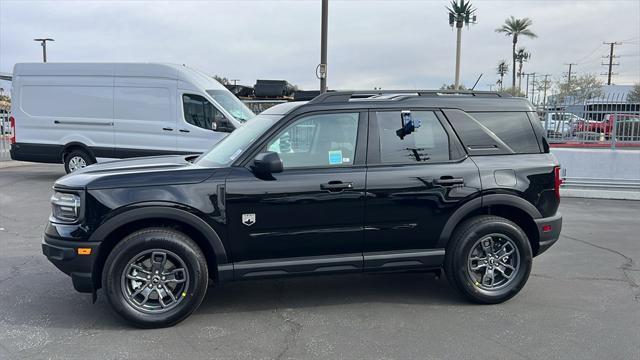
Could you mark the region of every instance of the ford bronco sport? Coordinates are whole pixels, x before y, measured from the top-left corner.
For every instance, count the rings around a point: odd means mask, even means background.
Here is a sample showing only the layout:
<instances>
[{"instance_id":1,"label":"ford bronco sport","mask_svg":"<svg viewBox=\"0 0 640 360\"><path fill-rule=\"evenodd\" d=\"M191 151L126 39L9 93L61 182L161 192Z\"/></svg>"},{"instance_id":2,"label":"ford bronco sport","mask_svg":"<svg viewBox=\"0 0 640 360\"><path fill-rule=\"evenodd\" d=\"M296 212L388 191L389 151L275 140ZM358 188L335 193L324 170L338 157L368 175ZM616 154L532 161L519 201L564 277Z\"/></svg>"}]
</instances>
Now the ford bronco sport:
<instances>
[{"instance_id":1,"label":"ford bronco sport","mask_svg":"<svg viewBox=\"0 0 640 360\"><path fill-rule=\"evenodd\" d=\"M549 150L543 129L531 104L526 99L485 92L392 91L388 92L335 92L323 94L306 103L295 102L278 105L258 115L251 123L236 130L203 155L140 158L93 165L59 179L54 186L51 217L44 233L43 252L56 267L70 275L76 290L95 294L102 287L114 311L132 324L142 327L172 326L188 316L202 303L210 279L217 284L229 281L282 276L406 270L421 271L445 270L449 282L461 294L475 303L500 303L516 295L526 284L534 257L544 252L558 239L562 221L558 211L560 179L559 164Z\"/></svg>"}]
</instances>

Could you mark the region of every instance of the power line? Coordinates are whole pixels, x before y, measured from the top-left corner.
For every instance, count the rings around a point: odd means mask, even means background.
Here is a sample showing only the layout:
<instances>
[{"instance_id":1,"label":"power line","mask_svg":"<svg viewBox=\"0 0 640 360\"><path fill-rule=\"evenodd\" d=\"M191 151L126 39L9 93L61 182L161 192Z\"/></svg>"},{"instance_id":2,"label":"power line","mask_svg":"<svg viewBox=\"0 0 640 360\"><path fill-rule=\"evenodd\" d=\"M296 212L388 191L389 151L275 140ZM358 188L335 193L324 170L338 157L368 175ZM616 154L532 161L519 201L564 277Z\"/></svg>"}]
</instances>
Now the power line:
<instances>
[{"instance_id":1,"label":"power line","mask_svg":"<svg viewBox=\"0 0 640 360\"><path fill-rule=\"evenodd\" d=\"M604 44L599 44L596 48L587 55L582 58L578 60L577 59L577 63L581 63L588 59L593 55L599 50L603 47Z\"/></svg>"}]
</instances>

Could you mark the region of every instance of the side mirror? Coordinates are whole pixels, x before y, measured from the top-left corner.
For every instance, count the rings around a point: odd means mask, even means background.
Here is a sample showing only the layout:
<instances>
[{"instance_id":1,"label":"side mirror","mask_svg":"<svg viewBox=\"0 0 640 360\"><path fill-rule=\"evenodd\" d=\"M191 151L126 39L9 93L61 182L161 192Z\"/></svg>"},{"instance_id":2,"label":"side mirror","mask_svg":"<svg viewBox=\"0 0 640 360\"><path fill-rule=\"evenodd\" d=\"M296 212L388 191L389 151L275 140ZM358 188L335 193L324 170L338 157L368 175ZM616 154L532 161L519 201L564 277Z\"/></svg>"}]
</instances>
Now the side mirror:
<instances>
[{"instance_id":1,"label":"side mirror","mask_svg":"<svg viewBox=\"0 0 640 360\"><path fill-rule=\"evenodd\" d=\"M227 133L233 132L234 128L234 127L229 120L223 117L221 118L216 118L212 124L212 129L213 131L224 132L229 132Z\"/></svg>"},{"instance_id":2,"label":"side mirror","mask_svg":"<svg viewBox=\"0 0 640 360\"><path fill-rule=\"evenodd\" d=\"M264 176L269 177L271 174L283 172L283 164L277 152L270 152L264 152L259 154L254 158L254 162L252 168L254 173L258 176Z\"/></svg>"}]
</instances>

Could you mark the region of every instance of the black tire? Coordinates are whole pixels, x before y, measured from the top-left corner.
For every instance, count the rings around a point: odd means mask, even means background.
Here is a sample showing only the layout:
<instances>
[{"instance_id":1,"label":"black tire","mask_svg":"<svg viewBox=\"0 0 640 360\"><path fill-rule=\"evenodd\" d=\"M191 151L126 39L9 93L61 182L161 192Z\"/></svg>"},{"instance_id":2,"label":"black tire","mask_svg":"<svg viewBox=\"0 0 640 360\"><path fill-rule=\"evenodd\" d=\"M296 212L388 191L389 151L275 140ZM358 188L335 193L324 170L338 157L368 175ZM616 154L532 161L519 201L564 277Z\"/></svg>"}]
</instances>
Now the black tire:
<instances>
[{"instance_id":1,"label":"black tire","mask_svg":"<svg viewBox=\"0 0 640 360\"><path fill-rule=\"evenodd\" d=\"M103 289L113 310L124 319L135 326L143 328L156 328L172 326L183 320L196 310L203 300L207 290L208 280L208 270L205 257L196 243L184 234L176 230L164 228L148 228L133 233L117 244L107 258L102 276ZM180 290L176 302L172 308L162 309L155 312L147 311L136 308L127 292L128 280L124 272L131 268L129 264L141 254L151 252L155 255L159 252L165 252L166 259L176 257L181 261L186 271L186 278L184 291ZM151 289L154 283L150 281L141 286L145 288L149 283ZM156 291L157 298L160 290Z\"/></svg>"},{"instance_id":2,"label":"black tire","mask_svg":"<svg viewBox=\"0 0 640 360\"><path fill-rule=\"evenodd\" d=\"M74 165L72 165L72 161L76 161L80 159L84 162L84 166L88 166L96 162L93 159L86 151L79 149L75 149L68 153L64 157L64 164L65 172L68 174L76 170L77 169L73 169Z\"/></svg>"},{"instance_id":3,"label":"black tire","mask_svg":"<svg viewBox=\"0 0 640 360\"><path fill-rule=\"evenodd\" d=\"M529 276L532 265L532 252L530 243L527 236L521 228L510 220L497 216L483 215L468 219L457 227L447 246L445 260L445 272L449 281L455 289L472 302L483 304L494 304L503 302L515 296L524 286ZM473 278L469 258L480 240L496 234L502 235L504 239L508 238L517 247L518 265L511 275L512 279L507 280L503 286L492 289L488 289L476 279ZM485 281L482 277L480 281Z\"/></svg>"}]
</instances>

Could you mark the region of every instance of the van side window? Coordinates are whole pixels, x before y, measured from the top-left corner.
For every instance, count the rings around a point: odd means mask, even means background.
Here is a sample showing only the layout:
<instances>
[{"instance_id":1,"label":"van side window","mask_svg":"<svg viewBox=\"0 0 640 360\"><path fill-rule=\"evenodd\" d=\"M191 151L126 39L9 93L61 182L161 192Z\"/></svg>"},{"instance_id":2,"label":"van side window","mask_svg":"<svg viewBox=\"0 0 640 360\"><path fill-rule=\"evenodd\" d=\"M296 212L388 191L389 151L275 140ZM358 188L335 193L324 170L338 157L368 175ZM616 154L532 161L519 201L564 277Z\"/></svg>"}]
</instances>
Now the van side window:
<instances>
[{"instance_id":1,"label":"van side window","mask_svg":"<svg viewBox=\"0 0 640 360\"><path fill-rule=\"evenodd\" d=\"M192 94L184 94L183 99L184 117L186 122L195 126L205 129L222 131L224 130L219 128L219 124L224 123L228 123L221 112L214 107L208 100L201 96Z\"/></svg>"}]
</instances>

